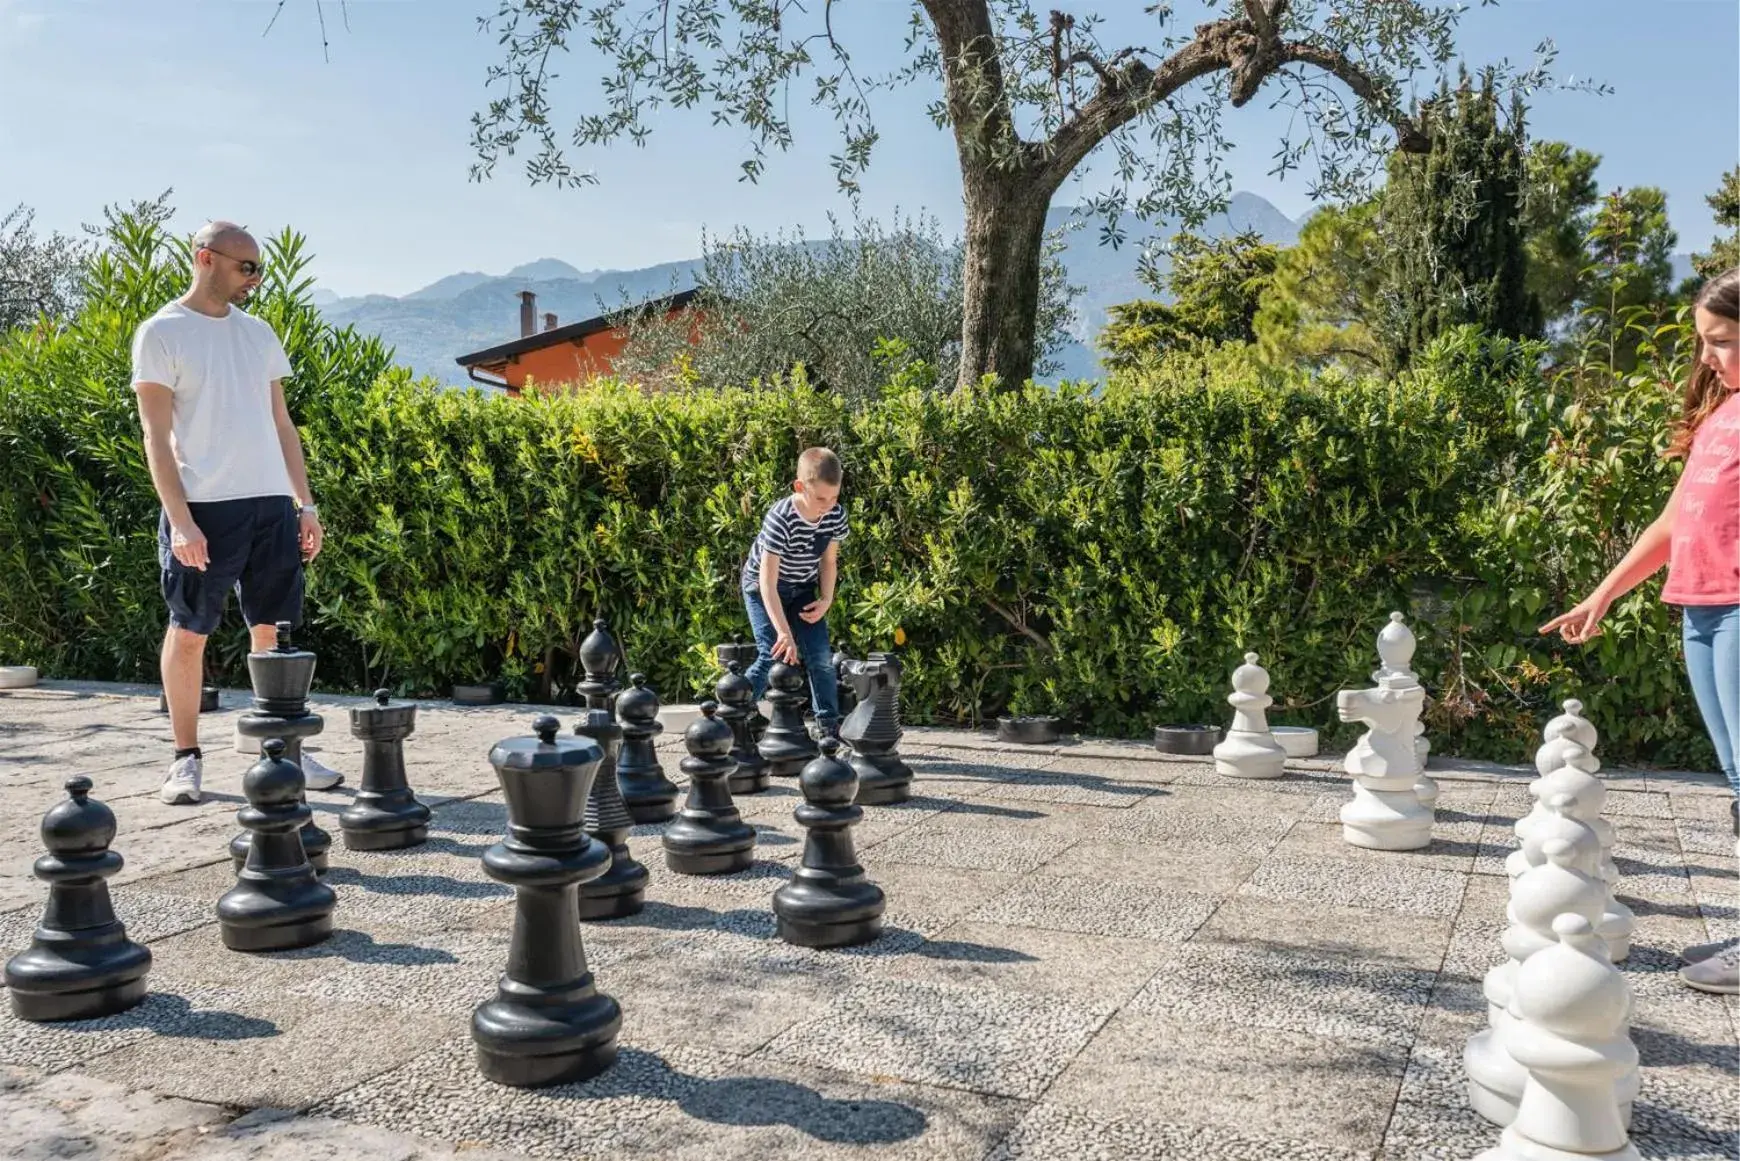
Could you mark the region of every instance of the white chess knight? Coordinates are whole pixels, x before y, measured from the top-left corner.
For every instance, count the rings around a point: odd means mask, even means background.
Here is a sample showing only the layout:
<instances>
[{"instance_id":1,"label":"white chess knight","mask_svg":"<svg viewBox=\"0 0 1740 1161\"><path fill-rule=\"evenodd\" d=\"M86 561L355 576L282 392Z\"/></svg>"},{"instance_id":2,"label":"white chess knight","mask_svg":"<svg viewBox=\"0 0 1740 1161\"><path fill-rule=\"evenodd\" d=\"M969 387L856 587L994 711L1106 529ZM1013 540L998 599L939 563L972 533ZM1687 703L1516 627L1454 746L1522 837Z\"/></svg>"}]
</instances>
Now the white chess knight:
<instances>
[{"instance_id":1,"label":"white chess knight","mask_svg":"<svg viewBox=\"0 0 1740 1161\"><path fill-rule=\"evenodd\" d=\"M1475 1161L1641 1161L1641 1155L1629 1140L1616 1088L1622 1077L1636 1074L1638 1054L1626 1031L1632 1001L1629 985L1607 957L1605 947L1585 914L1562 914L1551 923L1556 943L1531 956L1517 971L1508 1011L1510 1020L1497 1031L1504 1049L1525 1071L1525 1084L1515 1115L1496 1146Z\"/></svg>"},{"instance_id":2,"label":"white chess knight","mask_svg":"<svg viewBox=\"0 0 1740 1161\"><path fill-rule=\"evenodd\" d=\"M1486 972L1482 990L1488 1001L1489 1028L1470 1038L1464 1050L1464 1069L1468 1080L1470 1106L1495 1124L1506 1125L1515 1117L1526 1077L1523 1068L1505 1049L1504 1033L1519 971L1534 955L1558 943L1552 924L1566 914L1581 916L1593 926L1601 915L1607 889L1596 873L1598 849L1593 833L1569 814L1572 802L1562 795L1549 803L1552 818L1541 826L1540 861L1512 883L1507 915L1510 923L1501 940L1509 959ZM1616 1094L1626 1124L1639 1086L1635 1068L1620 1078Z\"/></svg>"},{"instance_id":3,"label":"white chess knight","mask_svg":"<svg viewBox=\"0 0 1740 1161\"><path fill-rule=\"evenodd\" d=\"M1235 669L1231 680L1235 691L1226 698L1236 712L1225 739L1213 749L1216 772L1226 776L1256 779L1278 778L1283 775L1286 752L1272 734L1266 720L1266 710L1274 701L1266 694L1270 681L1268 673L1258 665L1258 653L1244 653L1244 664Z\"/></svg>"},{"instance_id":4,"label":"white chess knight","mask_svg":"<svg viewBox=\"0 0 1740 1161\"><path fill-rule=\"evenodd\" d=\"M1592 752L1598 737L1593 725L1582 714L1583 704L1574 698L1563 702L1564 713L1549 721L1543 732L1544 740L1536 755L1537 778L1528 787L1535 801L1530 813L1513 827L1523 845L1506 858L1506 870L1513 880L1539 861L1538 841L1533 840L1536 829L1550 814L1545 804L1554 797L1569 796L1573 802L1571 814L1593 830L1599 845L1598 875L1607 886L1607 900L1596 930L1607 943L1611 959L1616 963L1628 958L1635 919L1630 909L1616 899L1613 893L1620 877L1612 856L1614 833L1612 825L1600 817L1606 797L1605 784L1595 776L1601 765Z\"/></svg>"},{"instance_id":5,"label":"white chess knight","mask_svg":"<svg viewBox=\"0 0 1740 1161\"><path fill-rule=\"evenodd\" d=\"M1377 643L1381 666L1370 675L1374 683L1381 683L1387 676L1418 685L1418 676L1409 668L1417 646L1417 640L1405 624L1402 612L1391 612L1388 623L1378 636ZM1432 809L1437 799L1440 787L1424 773L1431 746L1425 736L1425 723L1421 720L1415 723L1413 745L1418 767L1416 791L1423 805Z\"/></svg>"},{"instance_id":6,"label":"white chess knight","mask_svg":"<svg viewBox=\"0 0 1740 1161\"><path fill-rule=\"evenodd\" d=\"M1340 809L1344 838L1350 845L1378 850L1409 850L1430 845L1433 811L1422 804L1414 787L1417 767L1413 748L1414 726L1420 711L1424 692L1416 685L1410 689L1386 688L1382 683L1378 688L1339 691L1336 699L1341 720L1362 722L1369 727L1346 756L1345 767L1354 780L1353 799Z\"/></svg>"}]
</instances>

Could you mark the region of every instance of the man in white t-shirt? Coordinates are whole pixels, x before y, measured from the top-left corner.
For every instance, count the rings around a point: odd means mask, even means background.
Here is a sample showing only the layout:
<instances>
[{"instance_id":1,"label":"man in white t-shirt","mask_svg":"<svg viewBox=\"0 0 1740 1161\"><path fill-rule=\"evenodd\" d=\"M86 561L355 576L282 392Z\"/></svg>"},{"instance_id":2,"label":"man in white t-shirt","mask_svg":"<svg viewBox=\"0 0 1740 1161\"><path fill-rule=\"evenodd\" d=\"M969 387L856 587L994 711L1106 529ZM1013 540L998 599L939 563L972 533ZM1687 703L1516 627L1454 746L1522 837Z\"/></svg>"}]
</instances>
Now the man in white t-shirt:
<instances>
[{"instance_id":1,"label":"man in white t-shirt","mask_svg":"<svg viewBox=\"0 0 1740 1161\"><path fill-rule=\"evenodd\" d=\"M307 481L301 438L286 409L282 380L293 373L284 348L270 326L239 309L262 279L259 245L241 226L220 220L198 230L192 242L193 283L188 292L139 326L132 345L133 378L151 476L160 501L159 548L162 590L170 615L161 655L161 673L176 752L159 797L169 805L199 802L202 770L197 726L206 638L219 626L231 588L237 593L255 652L273 648L277 621L301 622L304 565L319 553L324 535ZM343 779L304 751L303 767L309 789L330 789Z\"/></svg>"}]
</instances>

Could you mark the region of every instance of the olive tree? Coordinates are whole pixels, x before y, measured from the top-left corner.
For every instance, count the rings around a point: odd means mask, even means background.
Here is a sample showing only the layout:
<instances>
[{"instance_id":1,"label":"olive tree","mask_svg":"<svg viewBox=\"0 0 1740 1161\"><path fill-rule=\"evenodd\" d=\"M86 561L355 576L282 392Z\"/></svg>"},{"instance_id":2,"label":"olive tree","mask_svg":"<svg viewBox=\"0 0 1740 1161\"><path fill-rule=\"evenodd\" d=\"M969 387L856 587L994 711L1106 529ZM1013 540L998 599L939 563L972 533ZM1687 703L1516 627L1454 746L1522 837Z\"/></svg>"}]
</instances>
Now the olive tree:
<instances>
[{"instance_id":1,"label":"olive tree","mask_svg":"<svg viewBox=\"0 0 1740 1161\"><path fill-rule=\"evenodd\" d=\"M1190 24L1169 3L1144 6L1140 44L1113 41L1097 11L1042 10L1029 0L912 0L900 65L874 76L860 71L835 21L843 0L498 0L498 10L480 23L497 37L500 59L489 68L484 105L473 115L474 177L487 179L501 160L526 148L525 173L531 182L595 182L572 155L615 142L645 143L660 108L696 109L746 134L745 179L761 175L769 152L792 145L791 101L807 100L834 115L843 139L832 161L840 187L854 196L880 137L872 108L877 92L912 83L937 86L929 117L955 138L965 216L962 326L957 380L964 385L989 374L1016 385L1033 371L1047 208L1063 182L1097 151L1107 152L1117 181L1088 204L1103 217L1104 240L1119 242L1118 214L1131 206L1144 219L1171 213L1193 228L1231 194L1223 114L1263 96L1296 111L1274 155L1277 172L1311 164L1314 195L1335 198L1365 187L1392 148L1423 152L1428 137L1408 110L1412 83L1423 74L1434 84L1452 55L1460 4L1431 0L1203 0L1200 21ZM556 109L571 90L557 85L561 57L579 44L599 58L593 103L570 114Z\"/></svg>"}]
</instances>

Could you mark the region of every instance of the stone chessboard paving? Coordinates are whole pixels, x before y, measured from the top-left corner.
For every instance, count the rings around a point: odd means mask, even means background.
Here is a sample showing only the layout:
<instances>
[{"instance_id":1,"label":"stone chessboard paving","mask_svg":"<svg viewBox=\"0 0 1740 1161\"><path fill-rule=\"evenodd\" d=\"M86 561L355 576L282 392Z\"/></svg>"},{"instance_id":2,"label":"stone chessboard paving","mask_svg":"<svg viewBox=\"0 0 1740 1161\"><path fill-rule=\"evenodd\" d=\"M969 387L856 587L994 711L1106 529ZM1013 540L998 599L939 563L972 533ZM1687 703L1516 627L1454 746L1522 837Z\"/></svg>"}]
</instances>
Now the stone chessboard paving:
<instances>
[{"instance_id":1,"label":"stone chessboard paving","mask_svg":"<svg viewBox=\"0 0 1740 1161\"><path fill-rule=\"evenodd\" d=\"M324 943L290 952L244 955L222 946L214 903L236 880L227 853L248 760L227 745L247 694L230 690L200 724L207 754L206 799L196 807L158 802L170 741L154 688L52 682L0 695L0 957L26 947L43 908L38 821L77 773L117 815L124 868L109 881L118 916L153 955L148 999L121 1015L75 1024L29 1024L0 1011L0 1101L9 1158L562 1158L831 1158L1389 1161L1474 1158L1500 1134L1469 1109L1461 1053L1487 1018L1480 979L1504 954L1506 864L1535 770L1431 758L1439 793L1430 846L1406 853L1365 850L1344 843L1338 814L1351 788L1337 758L1288 759L1285 777L1263 782L1217 775L1212 758L1172 758L1140 744L1073 740L1042 747L1002 746L979 733L907 728L900 750L917 774L910 802L865 808L856 849L888 900L883 935L867 946L816 952L779 941L769 901L803 847L792 779L737 803L758 834L753 865L734 875L690 879L664 870L657 825L634 826L627 843L652 874L640 915L584 927L591 967L624 1012L616 1066L587 1082L530 1090L499 1087L478 1075L467 1020L502 972L513 908L510 889L484 875L479 859L507 822L488 748L528 729L539 707L423 704L405 751L408 780L433 813L428 843L400 852L330 851L336 932ZM1632 1137L1643 1157L1713 1161L1740 1156L1740 999L1688 992L1674 977L1679 947L1740 934L1728 791L1716 775L1603 770L1622 899L1637 917L1631 956L1620 966L1636 997L1630 1034L1643 1059ZM329 832L353 795L363 745L338 724L357 699L313 697L330 724L308 747L350 779L307 799ZM665 773L680 782L681 727L655 741ZM581 711L552 707L567 733Z\"/></svg>"}]
</instances>

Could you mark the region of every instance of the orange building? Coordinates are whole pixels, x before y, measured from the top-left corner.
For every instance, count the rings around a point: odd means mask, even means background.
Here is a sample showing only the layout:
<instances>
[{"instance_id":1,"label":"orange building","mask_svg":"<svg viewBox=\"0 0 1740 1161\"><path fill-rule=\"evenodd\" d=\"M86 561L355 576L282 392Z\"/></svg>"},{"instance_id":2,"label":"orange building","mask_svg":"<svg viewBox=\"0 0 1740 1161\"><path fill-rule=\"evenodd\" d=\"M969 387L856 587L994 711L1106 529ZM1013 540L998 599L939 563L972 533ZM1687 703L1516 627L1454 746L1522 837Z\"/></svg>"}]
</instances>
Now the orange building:
<instances>
[{"instance_id":1,"label":"orange building","mask_svg":"<svg viewBox=\"0 0 1740 1161\"><path fill-rule=\"evenodd\" d=\"M504 389L509 395L518 396L529 379L540 385L577 384L612 373L613 361L626 344L628 332L610 321L611 316L600 316L577 323L558 325L555 314L544 314L544 330L536 330L536 299L532 291L521 291L521 338L460 357L456 361L473 381ZM646 302L639 309L644 312L662 311L668 317L690 310L700 292L693 289Z\"/></svg>"}]
</instances>

